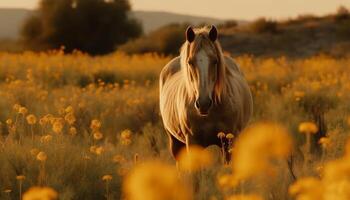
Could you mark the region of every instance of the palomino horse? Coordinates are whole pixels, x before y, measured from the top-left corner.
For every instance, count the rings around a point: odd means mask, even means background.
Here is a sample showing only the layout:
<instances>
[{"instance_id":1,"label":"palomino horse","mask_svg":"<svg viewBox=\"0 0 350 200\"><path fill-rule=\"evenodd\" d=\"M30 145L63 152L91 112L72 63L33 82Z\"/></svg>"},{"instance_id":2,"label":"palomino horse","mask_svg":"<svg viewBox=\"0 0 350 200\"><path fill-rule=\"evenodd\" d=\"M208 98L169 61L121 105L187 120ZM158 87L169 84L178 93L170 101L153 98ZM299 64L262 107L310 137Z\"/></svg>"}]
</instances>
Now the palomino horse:
<instances>
[{"instance_id":1,"label":"palomino horse","mask_svg":"<svg viewBox=\"0 0 350 200\"><path fill-rule=\"evenodd\" d=\"M186 42L182 45L180 56L173 59L164 67L160 75L160 109L164 126L169 136L170 149L175 159L181 149L190 145L198 145L204 147L212 145L217 145L222 147L225 161L229 163L230 157L228 145L223 145L217 135L220 132L237 134L246 126L252 114L253 106L251 93L247 83L240 69L233 59L227 56L223 55L222 50L217 38L218 34L216 27L212 26L211 28L194 29L190 26L186 31Z\"/></svg>"}]
</instances>

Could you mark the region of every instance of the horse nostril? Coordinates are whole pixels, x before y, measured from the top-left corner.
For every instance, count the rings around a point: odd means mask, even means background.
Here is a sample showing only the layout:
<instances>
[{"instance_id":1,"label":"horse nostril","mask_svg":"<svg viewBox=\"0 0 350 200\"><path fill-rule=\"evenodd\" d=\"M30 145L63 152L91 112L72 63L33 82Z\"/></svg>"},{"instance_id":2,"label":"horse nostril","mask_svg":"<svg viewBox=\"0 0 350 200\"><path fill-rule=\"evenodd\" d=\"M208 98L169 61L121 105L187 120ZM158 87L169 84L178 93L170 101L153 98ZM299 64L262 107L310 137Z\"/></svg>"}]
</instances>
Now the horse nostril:
<instances>
[{"instance_id":1,"label":"horse nostril","mask_svg":"<svg viewBox=\"0 0 350 200\"><path fill-rule=\"evenodd\" d=\"M195 104L196 109L199 109L200 105L199 104L199 100L197 100L196 99Z\"/></svg>"}]
</instances>

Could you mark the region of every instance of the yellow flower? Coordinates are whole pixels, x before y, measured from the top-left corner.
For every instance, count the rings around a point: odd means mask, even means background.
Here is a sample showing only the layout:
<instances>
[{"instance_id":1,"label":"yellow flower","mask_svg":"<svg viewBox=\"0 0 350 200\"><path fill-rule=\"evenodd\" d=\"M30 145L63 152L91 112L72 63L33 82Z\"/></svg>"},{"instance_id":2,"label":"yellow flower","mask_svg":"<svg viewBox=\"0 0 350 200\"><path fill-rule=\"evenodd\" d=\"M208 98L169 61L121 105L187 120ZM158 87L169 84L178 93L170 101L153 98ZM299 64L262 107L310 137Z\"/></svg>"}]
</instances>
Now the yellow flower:
<instances>
[{"instance_id":1,"label":"yellow flower","mask_svg":"<svg viewBox=\"0 0 350 200\"><path fill-rule=\"evenodd\" d=\"M228 197L227 200L262 200L264 199L260 196L255 194L251 194L243 195L245 194L241 194L239 195L233 195Z\"/></svg>"},{"instance_id":2,"label":"yellow flower","mask_svg":"<svg viewBox=\"0 0 350 200\"><path fill-rule=\"evenodd\" d=\"M69 107L65 108L65 112L68 113L72 113L73 111L73 107L71 106L67 106Z\"/></svg>"},{"instance_id":3,"label":"yellow flower","mask_svg":"<svg viewBox=\"0 0 350 200\"><path fill-rule=\"evenodd\" d=\"M101 126L101 122L99 120L95 119L91 121L90 128L93 130L99 130L99 129Z\"/></svg>"},{"instance_id":4,"label":"yellow flower","mask_svg":"<svg viewBox=\"0 0 350 200\"><path fill-rule=\"evenodd\" d=\"M46 153L41 151L41 152L38 153L36 157L38 161L39 161L43 162L47 160L47 156Z\"/></svg>"},{"instance_id":5,"label":"yellow flower","mask_svg":"<svg viewBox=\"0 0 350 200\"><path fill-rule=\"evenodd\" d=\"M122 139L121 142L122 145L127 146L131 144L133 142L129 139Z\"/></svg>"},{"instance_id":6,"label":"yellow flower","mask_svg":"<svg viewBox=\"0 0 350 200\"><path fill-rule=\"evenodd\" d=\"M248 128L242 133L238 139L234 149L233 150L233 162L232 160L233 168L233 174L235 178L231 184L235 185L237 181L249 178L254 176L260 174L264 173L273 174L273 170L277 167L274 161L280 160L284 160L286 156L288 156L291 151L292 145L292 140L290 136L285 128L277 124L271 123L257 123Z\"/></svg>"},{"instance_id":7,"label":"yellow flower","mask_svg":"<svg viewBox=\"0 0 350 200\"><path fill-rule=\"evenodd\" d=\"M12 119L7 119L6 122L6 124L10 126L10 125L14 124L13 123Z\"/></svg>"},{"instance_id":8,"label":"yellow flower","mask_svg":"<svg viewBox=\"0 0 350 200\"><path fill-rule=\"evenodd\" d=\"M21 107L19 104L14 104L13 107L14 110L18 112Z\"/></svg>"},{"instance_id":9,"label":"yellow flower","mask_svg":"<svg viewBox=\"0 0 350 200\"><path fill-rule=\"evenodd\" d=\"M99 147L95 145L94 145L90 147L90 152L96 154L96 155L100 155L104 152L104 148L102 147L103 146Z\"/></svg>"},{"instance_id":10,"label":"yellow flower","mask_svg":"<svg viewBox=\"0 0 350 200\"><path fill-rule=\"evenodd\" d=\"M20 175L16 176L16 179L22 181L23 179L24 181L26 177L23 175Z\"/></svg>"},{"instance_id":11,"label":"yellow flower","mask_svg":"<svg viewBox=\"0 0 350 200\"><path fill-rule=\"evenodd\" d=\"M192 146L189 148L189 152L188 153L186 148L183 148L179 154L179 165L180 169L183 169L189 171L196 171L209 166L211 165L213 161L212 159L212 155L206 150L198 146Z\"/></svg>"},{"instance_id":12,"label":"yellow flower","mask_svg":"<svg viewBox=\"0 0 350 200\"><path fill-rule=\"evenodd\" d=\"M103 181L111 181L112 180L112 176L110 175L104 175L102 178Z\"/></svg>"},{"instance_id":13,"label":"yellow flower","mask_svg":"<svg viewBox=\"0 0 350 200\"><path fill-rule=\"evenodd\" d=\"M46 136L42 136L40 139L41 143L48 143L52 140L52 136L50 135L44 135Z\"/></svg>"},{"instance_id":14,"label":"yellow flower","mask_svg":"<svg viewBox=\"0 0 350 200\"><path fill-rule=\"evenodd\" d=\"M327 137L323 137L319 139L318 143L322 145L321 146L325 149L329 147L331 143L330 139Z\"/></svg>"},{"instance_id":15,"label":"yellow flower","mask_svg":"<svg viewBox=\"0 0 350 200\"><path fill-rule=\"evenodd\" d=\"M57 120L58 121L54 122L52 128L54 132L58 134L62 132L63 126L62 122L61 122Z\"/></svg>"},{"instance_id":16,"label":"yellow flower","mask_svg":"<svg viewBox=\"0 0 350 200\"><path fill-rule=\"evenodd\" d=\"M23 194L23 200L57 200L58 198L58 193L54 190L52 188L46 187L33 187L31 188Z\"/></svg>"},{"instance_id":17,"label":"yellow flower","mask_svg":"<svg viewBox=\"0 0 350 200\"><path fill-rule=\"evenodd\" d=\"M121 132L121 138L125 140L130 139L131 139L132 132L129 130L127 129Z\"/></svg>"},{"instance_id":18,"label":"yellow flower","mask_svg":"<svg viewBox=\"0 0 350 200\"><path fill-rule=\"evenodd\" d=\"M231 133L228 133L226 136L227 139L233 139L234 137L235 136Z\"/></svg>"},{"instance_id":19,"label":"yellow flower","mask_svg":"<svg viewBox=\"0 0 350 200\"><path fill-rule=\"evenodd\" d=\"M38 149L34 148L30 150L30 152L32 156L36 156L40 151Z\"/></svg>"},{"instance_id":20,"label":"yellow flower","mask_svg":"<svg viewBox=\"0 0 350 200\"><path fill-rule=\"evenodd\" d=\"M192 199L190 192L187 187L178 177L178 173L175 167L168 165L162 163L157 161L143 163L134 168L130 174L125 178L123 189L126 199L135 200L143 200L147 199L152 200L160 200L175 199L188 200Z\"/></svg>"},{"instance_id":21,"label":"yellow flower","mask_svg":"<svg viewBox=\"0 0 350 200\"><path fill-rule=\"evenodd\" d=\"M21 107L18 109L18 113L24 115L26 115L28 111L27 108L23 107Z\"/></svg>"},{"instance_id":22,"label":"yellow flower","mask_svg":"<svg viewBox=\"0 0 350 200\"><path fill-rule=\"evenodd\" d=\"M317 133L318 129L317 125L315 123L311 122L302 122L304 123L300 123L299 126L299 131L300 133L309 134L313 134Z\"/></svg>"},{"instance_id":23,"label":"yellow flower","mask_svg":"<svg viewBox=\"0 0 350 200\"><path fill-rule=\"evenodd\" d=\"M95 132L93 135L94 139L97 140L101 140L103 138L103 134L102 133L98 131L99 132Z\"/></svg>"},{"instance_id":24,"label":"yellow flower","mask_svg":"<svg viewBox=\"0 0 350 200\"><path fill-rule=\"evenodd\" d=\"M217 135L217 137L221 139L224 138L225 138L225 133L223 132L219 132Z\"/></svg>"},{"instance_id":25,"label":"yellow flower","mask_svg":"<svg viewBox=\"0 0 350 200\"><path fill-rule=\"evenodd\" d=\"M27 116L26 119L28 124L33 125L36 123L37 119L35 116L36 115L31 114Z\"/></svg>"},{"instance_id":26,"label":"yellow flower","mask_svg":"<svg viewBox=\"0 0 350 200\"><path fill-rule=\"evenodd\" d=\"M75 127L70 127L69 132L70 135L75 136L77 133L77 131Z\"/></svg>"},{"instance_id":27,"label":"yellow flower","mask_svg":"<svg viewBox=\"0 0 350 200\"><path fill-rule=\"evenodd\" d=\"M112 162L119 163L120 164L125 162L126 161L124 157L121 155L115 155L112 160L114 161Z\"/></svg>"},{"instance_id":28,"label":"yellow flower","mask_svg":"<svg viewBox=\"0 0 350 200\"><path fill-rule=\"evenodd\" d=\"M76 119L73 113L69 113L65 115L65 119L68 123L69 124L71 125L74 124L75 120L76 122Z\"/></svg>"},{"instance_id":29,"label":"yellow flower","mask_svg":"<svg viewBox=\"0 0 350 200\"><path fill-rule=\"evenodd\" d=\"M307 177L309 178L304 178L300 179L292 185L289 188L289 193L292 195L297 196L296 200L301 200L305 199L316 200L323 199L323 189L322 182L319 180L315 178Z\"/></svg>"}]
</instances>

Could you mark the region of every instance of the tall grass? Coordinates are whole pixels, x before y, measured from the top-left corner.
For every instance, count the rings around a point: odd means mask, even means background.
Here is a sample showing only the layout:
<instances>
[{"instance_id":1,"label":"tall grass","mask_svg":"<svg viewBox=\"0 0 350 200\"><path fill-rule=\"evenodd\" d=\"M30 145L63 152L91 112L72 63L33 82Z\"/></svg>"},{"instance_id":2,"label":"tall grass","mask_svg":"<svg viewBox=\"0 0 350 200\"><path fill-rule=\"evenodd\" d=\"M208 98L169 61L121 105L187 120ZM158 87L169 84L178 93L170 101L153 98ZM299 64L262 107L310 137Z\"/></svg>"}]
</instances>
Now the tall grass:
<instances>
[{"instance_id":1,"label":"tall grass","mask_svg":"<svg viewBox=\"0 0 350 200\"><path fill-rule=\"evenodd\" d=\"M123 180L135 166L154 159L176 166L167 149L167 137L162 127L158 109L158 76L161 69L171 58L152 54L133 56L117 53L101 57L91 57L77 52L71 55L64 55L60 50L44 53L27 52L19 54L0 53L0 191L0 199L17 199L21 194L19 183L23 192L33 186L50 187L57 191L61 199L119 199L124 198L122 191ZM295 168L297 176L319 176L317 168L326 162L342 156L349 129L347 122L350 110L349 104L350 96L350 58L336 59L324 56L313 57L306 59L290 59L282 57L274 59L243 56L236 58L245 74L254 96L255 111L252 123L260 121L271 121L285 127L294 142L294 152L299 152L297 158L302 160L304 153L311 154L311 163L306 170ZM267 199L282 199L289 198L287 190L292 181L285 165L281 164L277 178L270 181L264 176L244 182L235 188L224 188L218 184L218 177L227 174L230 169L220 164L219 149L210 148L214 156L214 165L200 171L195 198L200 199L216 198L220 199L232 195L251 193L257 194ZM316 151L303 151L306 141L305 135L299 133L299 124L306 121L312 121L318 128L318 132L310 138L311 148L317 149L318 135L329 139L330 145L322 151L322 160ZM18 175L26 178L18 180Z\"/></svg>"}]
</instances>

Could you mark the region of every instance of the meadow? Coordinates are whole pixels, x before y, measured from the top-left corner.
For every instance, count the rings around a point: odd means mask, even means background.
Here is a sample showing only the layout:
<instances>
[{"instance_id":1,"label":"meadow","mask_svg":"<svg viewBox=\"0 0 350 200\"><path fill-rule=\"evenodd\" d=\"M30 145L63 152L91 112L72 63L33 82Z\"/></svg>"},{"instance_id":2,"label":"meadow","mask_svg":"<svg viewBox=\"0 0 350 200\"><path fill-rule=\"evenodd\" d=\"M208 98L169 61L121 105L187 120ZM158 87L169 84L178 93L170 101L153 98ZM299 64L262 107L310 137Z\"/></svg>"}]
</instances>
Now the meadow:
<instances>
[{"instance_id":1,"label":"meadow","mask_svg":"<svg viewBox=\"0 0 350 200\"><path fill-rule=\"evenodd\" d=\"M171 58L154 54L136 55L127 55L118 52L105 56L91 57L78 51L66 56L61 49L43 53L26 52L18 54L0 53L0 199L34 199L33 195L44 194L55 200L58 193L59 199L93 200L100 199L213 199L298 199L302 200L339 199L350 199L350 145L347 141L350 123L350 58L334 58L322 55L302 59L278 58L263 58L248 56L235 57L250 85L254 100L254 116L244 137L233 146L233 161L228 167L221 164L219 148L196 149L190 160L196 160L196 164L184 162L182 166L195 174L194 180L187 181L186 175L180 175L168 150L168 139L162 126L158 105L158 77L161 69ZM296 180L289 174L287 162L292 162ZM233 137L228 133L222 133L220 137Z\"/></svg>"}]
</instances>

